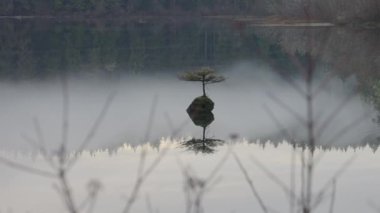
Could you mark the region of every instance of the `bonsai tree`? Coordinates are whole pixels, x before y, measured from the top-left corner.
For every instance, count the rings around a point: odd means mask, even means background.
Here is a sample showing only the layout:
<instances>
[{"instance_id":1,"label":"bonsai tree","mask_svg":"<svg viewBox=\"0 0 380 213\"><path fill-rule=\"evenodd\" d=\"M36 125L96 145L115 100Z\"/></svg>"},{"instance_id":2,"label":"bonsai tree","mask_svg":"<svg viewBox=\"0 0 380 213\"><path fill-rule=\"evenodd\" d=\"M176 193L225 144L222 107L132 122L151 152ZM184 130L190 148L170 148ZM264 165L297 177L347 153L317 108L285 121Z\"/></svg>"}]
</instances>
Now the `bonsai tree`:
<instances>
[{"instance_id":1,"label":"bonsai tree","mask_svg":"<svg viewBox=\"0 0 380 213\"><path fill-rule=\"evenodd\" d=\"M206 96L205 87L206 84L209 84L221 82L225 80L226 79L222 76L217 74L215 70L209 67L204 67L199 70L198 70L187 72L184 73L179 75L179 79L181 80L188 81L197 81L202 82L203 96Z\"/></svg>"}]
</instances>

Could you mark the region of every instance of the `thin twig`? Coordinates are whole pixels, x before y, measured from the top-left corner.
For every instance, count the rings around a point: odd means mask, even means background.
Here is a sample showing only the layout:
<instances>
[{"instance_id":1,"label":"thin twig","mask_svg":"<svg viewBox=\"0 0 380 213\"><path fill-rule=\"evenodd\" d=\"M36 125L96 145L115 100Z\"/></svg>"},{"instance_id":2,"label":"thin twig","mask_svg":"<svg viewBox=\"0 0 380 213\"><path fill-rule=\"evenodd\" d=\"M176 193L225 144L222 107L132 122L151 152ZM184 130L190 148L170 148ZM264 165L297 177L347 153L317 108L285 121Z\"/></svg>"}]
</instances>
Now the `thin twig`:
<instances>
[{"instance_id":1,"label":"thin twig","mask_svg":"<svg viewBox=\"0 0 380 213\"><path fill-rule=\"evenodd\" d=\"M151 202L150 197L147 193L146 198L146 204L148 213L154 213Z\"/></svg>"},{"instance_id":2,"label":"thin twig","mask_svg":"<svg viewBox=\"0 0 380 213\"><path fill-rule=\"evenodd\" d=\"M61 191L66 204L66 207L70 213L77 213L79 212L72 195L71 189L68 182L66 174L66 169L62 167L60 167L59 172L58 178L60 182L61 187ZM59 165L61 166L63 165Z\"/></svg>"},{"instance_id":3,"label":"thin twig","mask_svg":"<svg viewBox=\"0 0 380 213\"><path fill-rule=\"evenodd\" d=\"M45 177L52 178L56 178L57 176L57 175L51 172L43 170L38 169L21 164L10 160L6 158L0 156L0 163L1 163L9 167L29 173Z\"/></svg>"},{"instance_id":4,"label":"thin twig","mask_svg":"<svg viewBox=\"0 0 380 213\"><path fill-rule=\"evenodd\" d=\"M79 147L76 152L79 153L85 149L92 141L97 132L100 125L103 121L105 116L106 115L111 104L116 95L116 92L112 92L107 98L102 108L88 133L85 138L84 140ZM67 168L69 169L75 164L76 160L76 158L73 158L67 162Z\"/></svg>"},{"instance_id":5,"label":"thin twig","mask_svg":"<svg viewBox=\"0 0 380 213\"><path fill-rule=\"evenodd\" d=\"M164 115L166 121L170 129L170 136L172 137L176 137L189 122L189 119L187 119L180 124L179 124L177 128L174 127L172 120L167 112L165 112Z\"/></svg>"},{"instance_id":6,"label":"thin twig","mask_svg":"<svg viewBox=\"0 0 380 213\"><path fill-rule=\"evenodd\" d=\"M254 196L257 200L258 201L261 208L264 213L268 213L269 212L268 209L264 203L260 195L256 189L251 178L250 178L248 173L247 171L243 165L240 160L234 152L233 155L238 165L246 180Z\"/></svg>"},{"instance_id":7,"label":"thin twig","mask_svg":"<svg viewBox=\"0 0 380 213\"><path fill-rule=\"evenodd\" d=\"M296 189L296 181L295 176L296 170L295 172L296 167L295 163L296 157L296 153L295 148L296 150L295 144L293 141L292 146L291 160L290 177L290 191L294 193L295 195ZM294 213L297 201L295 200L297 200L296 196L293 196L292 194L290 201L290 213Z\"/></svg>"},{"instance_id":8,"label":"thin twig","mask_svg":"<svg viewBox=\"0 0 380 213\"><path fill-rule=\"evenodd\" d=\"M62 130L61 143L58 153L59 151L59 158L61 164L63 162L67 151L67 147L69 132L69 103L70 99L68 89L68 85L67 76L65 75L61 77L62 93L63 100L62 105Z\"/></svg>"},{"instance_id":9,"label":"thin twig","mask_svg":"<svg viewBox=\"0 0 380 213\"><path fill-rule=\"evenodd\" d=\"M35 149L39 151L41 155L51 168L52 169L58 169L57 165L54 162L53 158L47 151L45 147L43 147L43 145L25 135L21 135L23 139L27 142Z\"/></svg>"},{"instance_id":10,"label":"thin twig","mask_svg":"<svg viewBox=\"0 0 380 213\"><path fill-rule=\"evenodd\" d=\"M145 172L140 168L144 166L141 162L141 161L145 161L145 155L141 155L140 161L140 165L138 169L140 175L138 175L131 193L122 212L125 213L129 213L132 206L136 200L138 196L141 186L151 173L157 166L165 155L167 151L167 149L165 149L161 151L159 155L148 168Z\"/></svg>"},{"instance_id":11,"label":"thin twig","mask_svg":"<svg viewBox=\"0 0 380 213\"><path fill-rule=\"evenodd\" d=\"M253 156L250 156L253 163L261 169L267 176L270 179L282 189L285 193L285 194L289 196L289 199L295 198L294 199L298 200L298 199L294 191L293 191L281 180L274 174L269 170L258 160Z\"/></svg>"},{"instance_id":12,"label":"thin twig","mask_svg":"<svg viewBox=\"0 0 380 213\"><path fill-rule=\"evenodd\" d=\"M329 213L333 213L334 211L335 202L336 196L336 179L334 179L332 185L332 191L331 198L332 196L330 204Z\"/></svg>"},{"instance_id":13,"label":"thin twig","mask_svg":"<svg viewBox=\"0 0 380 213\"><path fill-rule=\"evenodd\" d=\"M33 117L33 121L34 127L37 137L38 140L37 140L42 148L46 148L45 138L44 137L41 127L39 120L36 116L34 119Z\"/></svg>"},{"instance_id":14,"label":"thin twig","mask_svg":"<svg viewBox=\"0 0 380 213\"><path fill-rule=\"evenodd\" d=\"M316 97L320 94L321 91L323 91L322 89L326 87L329 82L335 74L334 72L330 72L329 74L325 76L323 80L321 80L319 84L316 88L316 90L315 90L313 95Z\"/></svg>"},{"instance_id":15,"label":"thin twig","mask_svg":"<svg viewBox=\"0 0 380 213\"><path fill-rule=\"evenodd\" d=\"M322 200L324 195L327 191L328 188L343 174L352 163L355 160L356 156L354 155L345 162L344 163L334 174L321 188L317 194L316 192L315 200L313 206L313 207L317 207Z\"/></svg>"},{"instance_id":16,"label":"thin twig","mask_svg":"<svg viewBox=\"0 0 380 213\"><path fill-rule=\"evenodd\" d=\"M301 186L300 190L301 198L301 206L300 210L303 210L303 206L305 205L305 174L306 173L305 170L306 166L305 157L305 148L302 148L301 155Z\"/></svg>"},{"instance_id":17,"label":"thin twig","mask_svg":"<svg viewBox=\"0 0 380 213\"><path fill-rule=\"evenodd\" d=\"M333 145L337 142L339 138L356 126L360 123L364 121L369 117L371 113L364 113L363 115L356 119L355 120L344 127L337 133L326 143L324 144L327 145L331 146ZM318 164L322 158L324 156L325 152L321 152L320 154L316 156L315 160L315 164Z\"/></svg>"},{"instance_id":18,"label":"thin twig","mask_svg":"<svg viewBox=\"0 0 380 213\"><path fill-rule=\"evenodd\" d=\"M318 138L322 135L324 131L339 114L346 105L347 107L347 103L355 97L354 95L357 93L355 93L347 95L339 104L338 104L334 110L332 110L330 114L328 114L327 118L321 123L320 127L317 131L316 136L316 138Z\"/></svg>"},{"instance_id":19,"label":"thin twig","mask_svg":"<svg viewBox=\"0 0 380 213\"><path fill-rule=\"evenodd\" d=\"M289 132L281 123L276 117L274 114L274 113L270 108L270 107L264 104L263 103L263 108L267 113L270 117L274 123L280 131L280 132L284 132L286 137L290 139L291 138L292 138L290 134L289 133Z\"/></svg>"},{"instance_id":20,"label":"thin twig","mask_svg":"<svg viewBox=\"0 0 380 213\"><path fill-rule=\"evenodd\" d=\"M148 141L150 138L151 131L155 115L157 107L158 101L158 95L155 95L152 102L148 118L147 127L145 133L144 141L142 142L148 142Z\"/></svg>"},{"instance_id":21,"label":"thin twig","mask_svg":"<svg viewBox=\"0 0 380 213\"><path fill-rule=\"evenodd\" d=\"M267 93L269 98L270 98L276 103L282 107L292 115L297 119L300 123L305 125L306 123L305 119L297 112L295 111L281 100L276 96L272 93L268 91Z\"/></svg>"},{"instance_id":22,"label":"thin twig","mask_svg":"<svg viewBox=\"0 0 380 213\"><path fill-rule=\"evenodd\" d=\"M184 189L186 198L186 213L191 213L194 208L194 213L199 213L203 212L202 204L202 199L206 192L210 190L218 183L220 179L215 177L220 170L228 158L231 153L230 148L207 177L208 178L202 179L190 174L191 172L189 167L185 167L178 157L178 164L186 180Z\"/></svg>"},{"instance_id":23,"label":"thin twig","mask_svg":"<svg viewBox=\"0 0 380 213\"><path fill-rule=\"evenodd\" d=\"M230 154L231 154L231 150L229 149L219 162L214 168L207 178L206 177L206 182L210 182L213 178L214 179L217 174L220 170L227 160Z\"/></svg>"}]
</instances>

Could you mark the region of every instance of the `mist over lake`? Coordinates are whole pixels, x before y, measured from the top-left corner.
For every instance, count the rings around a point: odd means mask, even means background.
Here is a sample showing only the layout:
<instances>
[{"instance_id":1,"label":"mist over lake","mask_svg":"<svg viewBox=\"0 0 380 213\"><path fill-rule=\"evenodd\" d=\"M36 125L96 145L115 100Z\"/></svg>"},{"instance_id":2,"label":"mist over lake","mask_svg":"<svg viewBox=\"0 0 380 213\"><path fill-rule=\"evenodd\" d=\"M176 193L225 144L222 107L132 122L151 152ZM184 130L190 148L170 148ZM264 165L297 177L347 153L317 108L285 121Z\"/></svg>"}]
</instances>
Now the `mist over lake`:
<instances>
[{"instance_id":1,"label":"mist over lake","mask_svg":"<svg viewBox=\"0 0 380 213\"><path fill-rule=\"evenodd\" d=\"M276 17L261 19L215 17L203 18L156 18L140 16L128 19L82 19L78 16L64 19L22 19L2 18L0 22L0 199L0 212L148 212L178 212L195 213L218 212L370 212L378 206L380 169L378 165L380 138L380 47L379 30L373 22L345 24L338 21L310 20L303 22L296 20L277 21ZM88 9L88 17L102 12ZM160 10L164 14L174 12L169 8ZM65 13L56 5L58 14ZM124 9L114 13L124 15ZM277 11L279 7L273 7L270 12Z\"/></svg>"},{"instance_id":2,"label":"mist over lake","mask_svg":"<svg viewBox=\"0 0 380 213\"><path fill-rule=\"evenodd\" d=\"M171 137L177 126L181 127L174 137L187 137L199 134L198 128L192 125L185 110L191 99L200 94L200 87L196 84L179 81L176 75L180 70L169 73L150 75L124 75L117 80L81 79L70 78L69 82L70 108L70 147L75 148L81 143L109 94L116 92L115 98L94 142L90 145L92 149L115 149L124 144L140 145L149 142L155 144L163 137ZM215 108L216 120L208 130L209 134L217 138L228 139L231 134L238 134L240 138L244 138L252 141L274 139L281 140L281 131L268 114L264 108L270 108L286 128L297 137L302 137L302 125L272 99L269 94L274 94L300 114L305 114L304 99L286 82L269 67L261 64L242 61L221 69L221 73L229 80L219 85L210 86L209 93L216 103ZM39 119L52 148L59 145L60 126L62 122L62 87L58 79L42 81L34 81L18 83L2 82L0 98L6 101L2 104L1 119L3 128L1 129L2 147L13 151L34 149L23 140L23 135L34 135L33 128L33 118ZM364 101L359 95L355 95L344 107L340 113L328 126L337 128L329 128L320 144L326 141L339 131L341 126L354 121L363 115L367 115L368 119L359 123L356 127L333 144L344 146L364 143L371 139L378 137L379 131L378 125L370 119L376 117L376 112L370 104ZM357 87L357 78L353 75L345 81L334 77L315 102L317 111L322 115L317 119L323 119L344 101L345 97L351 94ZM154 112L150 129L148 131L149 114L154 106ZM296 84L301 84L301 80L297 80Z\"/></svg>"}]
</instances>

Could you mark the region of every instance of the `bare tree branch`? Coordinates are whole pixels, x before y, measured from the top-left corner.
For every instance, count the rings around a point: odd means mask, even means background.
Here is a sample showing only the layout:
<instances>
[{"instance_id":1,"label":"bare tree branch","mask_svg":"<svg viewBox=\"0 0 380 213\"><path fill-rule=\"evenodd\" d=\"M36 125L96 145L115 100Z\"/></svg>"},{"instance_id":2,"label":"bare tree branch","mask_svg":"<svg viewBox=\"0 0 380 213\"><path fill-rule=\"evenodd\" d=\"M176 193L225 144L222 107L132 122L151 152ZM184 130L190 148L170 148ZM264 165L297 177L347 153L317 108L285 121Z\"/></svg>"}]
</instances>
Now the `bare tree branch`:
<instances>
[{"instance_id":1,"label":"bare tree branch","mask_svg":"<svg viewBox=\"0 0 380 213\"><path fill-rule=\"evenodd\" d=\"M332 196L330 204L329 213L333 213L334 211L335 202L336 196L336 179L334 179L332 185L332 191L331 198Z\"/></svg>"},{"instance_id":2,"label":"bare tree branch","mask_svg":"<svg viewBox=\"0 0 380 213\"><path fill-rule=\"evenodd\" d=\"M122 211L124 213L129 213L132 206L136 200L138 196L141 187L144 182L149 176L151 173L157 166L165 155L167 151L167 149L163 149L159 154L150 166L144 171L143 170L145 159L145 154L141 154L140 161L138 170L140 174L138 174L138 175L131 193L127 201L125 206Z\"/></svg>"},{"instance_id":3,"label":"bare tree branch","mask_svg":"<svg viewBox=\"0 0 380 213\"><path fill-rule=\"evenodd\" d=\"M240 160L234 152L233 155L236 161L248 184L254 196L257 200L258 201L261 208L264 213L268 213L269 212L268 209L264 203L261 197L253 183L252 179L250 178L248 173L244 166L243 165Z\"/></svg>"},{"instance_id":4,"label":"bare tree branch","mask_svg":"<svg viewBox=\"0 0 380 213\"><path fill-rule=\"evenodd\" d=\"M155 116L156 111L158 102L158 95L155 95L153 99L149 114L148 118L147 127L145 133L144 141L142 142L147 142L149 141L152 128L153 123Z\"/></svg>"},{"instance_id":5,"label":"bare tree branch","mask_svg":"<svg viewBox=\"0 0 380 213\"><path fill-rule=\"evenodd\" d=\"M278 104L289 113L295 117L300 123L306 125L306 121L305 120L300 114L295 111L290 107L282 101L272 93L268 91L267 93L270 98L276 103Z\"/></svg>"},{"instance_id":6,"label":"bare tree branch","mask_svg":"<svg viewBox=\"0 0 380 213\"><path fill-rule=\"evenodd\" d=\"M52 178L56 178L57 176L57 175L51 172L46 171L30 167L13 161L6 158L0 156L0 163L1 163L9 167L29 173L45 177Z\"/></svg>"},{"instance_id":7,"label":"bare tree branch","mask_svg":"<svg viewBox=\"0 0 380 213\"><path fill-rule=\"evenodd\" d=\"M250 156L253 163L261 169L267 176L270 179L282 189L288 197L290 199L294 198L294 199L298 200L297 196L294 191L293 191L281 180L274 174L269 170L257 159L253 156ZM298 201L296 202L301 202L299 201Z\"/></svg>"},{"instance_id":8,"label":"bare tree branch","mask_svg":"<svg viewBox=\"0 0 380 213\"><path fill-rule=\"evenodd\" d=\"M106 114L107 114L108 110L116 95L116 92L112 92L107 98L101 110L88 133L85 138L84 140L79 147L76 152L78 153L84 150L92 141L97 132L100 125L103 121ZM73 158L67 162L67 168L71 168L75 163L76 162L76 158L75 157Z\"/></svg>"},{"instance_id":9,"label":"bare tree branch","mask_svg":"<svg viewBox=\"0 0 380 213\"><path fill-rule=\"evenodd\" d=\"M355 160L356 156L353 156L347 160L333 175L321 188L316 194L315 199L313 203L313 206L314 208L318 206L322 200L329 187L334 184L339 177L343 174L352 163Z\"/></svg>"}]
</instances>

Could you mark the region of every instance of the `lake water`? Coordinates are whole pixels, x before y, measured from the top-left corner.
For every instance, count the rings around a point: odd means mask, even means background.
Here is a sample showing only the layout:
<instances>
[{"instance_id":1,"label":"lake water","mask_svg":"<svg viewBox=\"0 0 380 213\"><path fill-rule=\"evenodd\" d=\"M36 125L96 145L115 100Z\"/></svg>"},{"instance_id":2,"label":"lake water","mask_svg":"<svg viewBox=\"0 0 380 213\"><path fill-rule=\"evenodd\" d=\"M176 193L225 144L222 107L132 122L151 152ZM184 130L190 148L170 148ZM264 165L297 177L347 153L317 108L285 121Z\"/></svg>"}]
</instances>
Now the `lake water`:
<instances>
[{"instance_id":1,"label":"lake water","mask_svg":"<svg viewBox=\"0 0 380 213\"><path fill-rule=\"evenodd\" d=\"M203 212L262 212L258 199L252 193L238 162L242 163L269 212L296 212L289 203L289 197L265 170L269 171L301 197L302 157L310 142L307 121L313 121L313 133L316 149L314 155L317 160L313 174L313 202L317 201L318 191L328 183L322 202L312 212L329 212L332 205L335 212L372 212L375 205L379 205L380 156L377 151L380 141L380 42L378 29L326 27L260 27L241 22L200 20L163 20L60 22L52 20L1 20L0 25L0 141L1 157L28 167L51 171L35 145L31 145L29 138L37 138L36 121L44 137L46 149L53 155L58 152L62 139L62 121L67 121L67 149L69 153L79 151L78 160L68 175L71 191L78 205L85 199L87 183L93 179L102 186L94 206L93 212L121 212L133 188L141 158L141 152L146 153L148 165L164 152L163 158L141 187L131 212L198 212L194 209L186 209L186 179L183 171L191 171L191 177L207 178L219 162L224 162L213 179L217 181L202 197ZM1 159L0 189L0 212L65 212L65 205L53 185L60 181L34 175L6 164ZM180 81L177 76L185 71L195 70L206 66L213 67L226 81L206 85L207 96L215 103L213 111L214 120L205 128L205 138L218 141L217 145L193 146L186 142L193 138L201 140L203 127L194 125L186 111L192 100L203 94L201 82ZM94 124L99 124L92 140L80 151L81 145ZM309 88L312 93L312 113L311 118L306 97ZM105 103L108 107L102 120L96 121ZM330 183L337 171L335 191ZM307 83L308 70L314 77Z\"/></svg>"}]
</instances>

